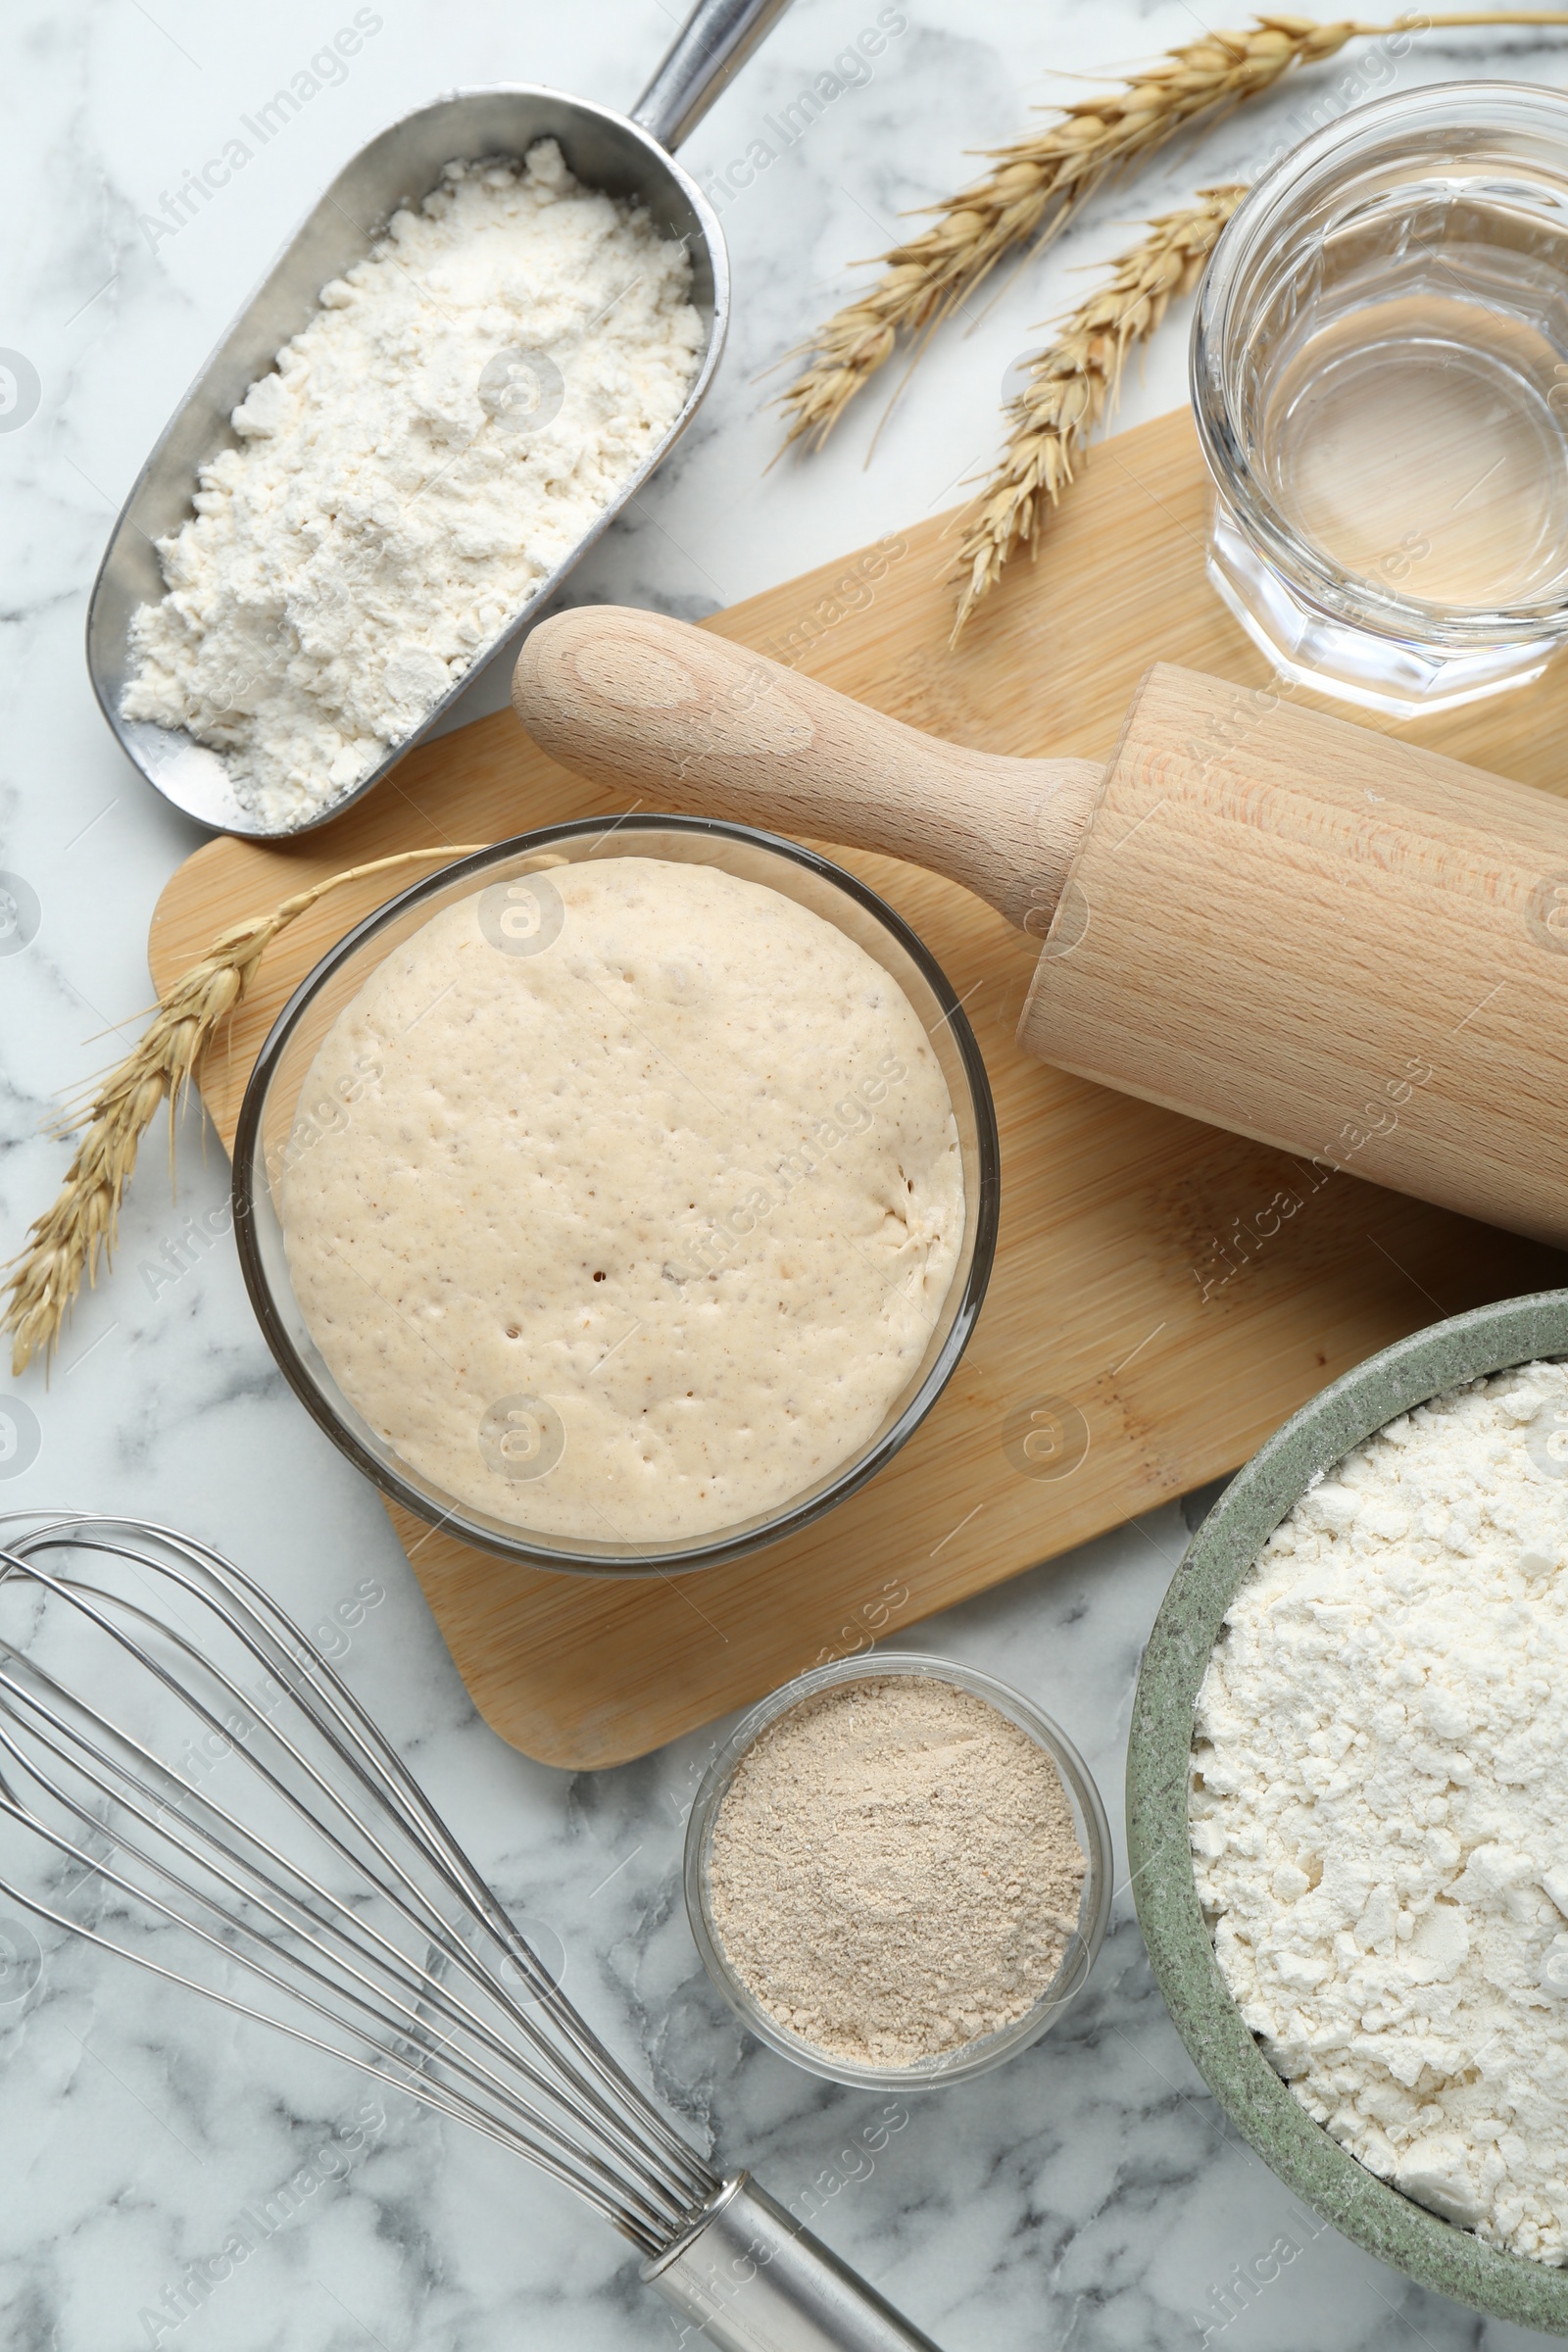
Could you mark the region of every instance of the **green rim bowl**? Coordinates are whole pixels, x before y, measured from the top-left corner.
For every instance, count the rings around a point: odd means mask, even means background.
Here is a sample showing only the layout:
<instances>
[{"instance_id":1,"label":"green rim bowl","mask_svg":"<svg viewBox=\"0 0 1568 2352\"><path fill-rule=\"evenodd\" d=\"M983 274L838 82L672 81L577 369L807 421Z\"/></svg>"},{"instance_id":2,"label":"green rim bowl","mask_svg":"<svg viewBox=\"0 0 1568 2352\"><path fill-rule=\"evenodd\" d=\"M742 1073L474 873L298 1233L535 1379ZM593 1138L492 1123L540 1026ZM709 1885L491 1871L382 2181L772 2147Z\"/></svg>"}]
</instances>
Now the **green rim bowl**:
<instances>
[{"instance_id":1,"label":"green rim bowl","mask_svg":"<svg viewBox=\"0 0 1568 2352\"><path fill-rule=\"evenodd\" d=\"M1310 2118L1267 2061L1228 1992L1198 1901L1188 1837L1189 1765L1198 1693L1228 1606L1264 1544L1312 1481L1388 1421L1439 1394L1529 1360L1568 1356L1568 1289L1497 1302L1424 1329L1374 1356L1325 1389L1271 1439L1231 1483L1193 1540L1161 1605L1140 1671L1130 1738L1127 1785L1129 1865L1138 1916L1156 1979L1183 2042L1224 2111L1272 2170L1322 2218L1405 2276L1480 2311L1530 2328L1568 2336L1568 2271L1494 2250L1380 2180Z\"/></svg>"}]
</instances>

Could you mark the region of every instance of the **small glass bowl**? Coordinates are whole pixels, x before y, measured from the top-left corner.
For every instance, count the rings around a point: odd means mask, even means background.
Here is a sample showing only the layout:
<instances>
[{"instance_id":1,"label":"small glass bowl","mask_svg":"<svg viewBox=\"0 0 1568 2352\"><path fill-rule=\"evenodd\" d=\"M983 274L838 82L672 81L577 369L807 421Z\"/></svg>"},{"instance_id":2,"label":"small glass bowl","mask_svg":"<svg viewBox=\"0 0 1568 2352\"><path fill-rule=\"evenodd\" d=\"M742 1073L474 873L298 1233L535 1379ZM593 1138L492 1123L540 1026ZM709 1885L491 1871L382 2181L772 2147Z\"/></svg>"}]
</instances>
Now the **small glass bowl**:
<instances>
[{"instance_id":1,"label":"small glass bowl","mask_svg":"<svg viewBox=\"0 0 1568 2352\"><path fill-rule=\"evenodd\" d=\"M1004 2062L1048 2033L1084 1986L1103 1942L1112 1892L1112 1848L1104 1808L1086 1764L1061 1730L1017 1691L961 1663L917 1652L870 1652L807 1672L770 1694L744 1718L705 1774L689 1817L684 1855L684 1896L694 1937L709 1977L744 2025L772 2051L822 2078L863 2089L935 2087L968 2080ZM710 1860L718 1814L738 1767L765 1731L793 1708L824 1690L899 1677L953 1684L989 1702L1052 1757L1060 1775L1086 1866L1076 1930L1070 1935L1056 1976L1028 2012L1009 2026L951 2051L906 2067L858 2067L789 2033L760 2002L729 1962L710 1910Z\"/></svg>"},{"instance_id":2,"label":"small glass bowl","mask_svg":"<svg viewBox=\"0 0 1568 2352\"><path fill-rule=\"evenodd\" d=\"M239 1113L233 1158L234 1228L242 1272L265 1338L290 1386L331 1441L392 1499L459 1540L505 1558L551 1571L607 1576L666 1575L720 1564L800 1530L856 1492L899 1450L923 1420L955 1370L979 1314L995 1252L1000 1203L1000 1149L994 1105L981 1053L955 991L920 940L887 904L856 877L793 842L735 823L651 813L607 824L601 817L557 824L504 842L426 876L361 923L321 959L286 1004L258 1055ZM950 1287L920 1363L864 1446L815 1485L752 1519L689 1543L622 1544L537 1534L461 1500L413 1469L344 1395L310 1333L290 1279L277 1200L289 1152L308 1149L325 1116L341 1117L340 1106L305 1104L301 1093L324 1036L379 964L447 906L545 866L587 859L600 852L705 865L767 886L835 925L895 978L925 1029L946 1080L960 1145L965 1192L964 1229Z\"/></svg>"}]
</instances>

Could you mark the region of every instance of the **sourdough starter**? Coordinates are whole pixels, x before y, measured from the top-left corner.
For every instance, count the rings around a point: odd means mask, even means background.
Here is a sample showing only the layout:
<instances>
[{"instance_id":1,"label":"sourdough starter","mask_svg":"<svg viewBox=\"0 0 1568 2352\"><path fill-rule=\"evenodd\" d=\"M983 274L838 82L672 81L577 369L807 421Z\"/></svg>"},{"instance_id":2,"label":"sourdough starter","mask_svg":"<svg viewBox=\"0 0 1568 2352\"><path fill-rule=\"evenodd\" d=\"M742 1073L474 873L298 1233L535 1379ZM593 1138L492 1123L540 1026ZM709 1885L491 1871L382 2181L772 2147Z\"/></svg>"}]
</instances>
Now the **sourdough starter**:
<instances>
[{"instance_id":1,"label":"sourdough starter","mask_svg":"<svg viewBox=\"0 0 1568 2352\"><path fill-rule=\"evenodd\" d=\"M911 1004L882 967L832 925L777 893L710 867L609 856L501 884L449 907L386 959L327 1034L300 1097L349 1106L286 1155L281 1205L291 1273L305 1320L345 1394L415 1470L460 1501L541 1535L635 1544L695 1540L781 1505L861 1449L921 1362L950 1284L964 1227L960 1147L943 1073Z\"/></svg>"}]
</instances>

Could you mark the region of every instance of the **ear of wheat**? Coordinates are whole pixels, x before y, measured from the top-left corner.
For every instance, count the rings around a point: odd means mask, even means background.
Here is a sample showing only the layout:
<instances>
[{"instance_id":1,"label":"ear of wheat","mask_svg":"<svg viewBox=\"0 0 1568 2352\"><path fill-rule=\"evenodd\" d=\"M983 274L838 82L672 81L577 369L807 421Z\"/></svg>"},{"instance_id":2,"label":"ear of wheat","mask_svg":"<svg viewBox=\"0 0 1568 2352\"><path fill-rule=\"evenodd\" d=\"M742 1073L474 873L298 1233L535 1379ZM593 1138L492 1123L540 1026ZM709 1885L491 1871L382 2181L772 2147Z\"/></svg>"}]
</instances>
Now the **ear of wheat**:
<instances>
[{"instance_id":1,"label":"ear of wheat","mask_svg":"<svg viewBox=\"0 0 1568 2352\"><path fill-rule=\"evenodd\" d=\"M954 568L961 583L953 633L955 642L978 603L995 585L1013 550L1025 541L1036 546L1049 510L1074 477L1075 460L1087 436L1116 395L1127 351L1154 333L1172 297L1192 291L1224 225L1247 192L1241 184L1200 190L1198 203L1154 219L1146 237L1115 265L1111 278L1068 318L1057 338L1033 361L1025 388L1007 405L1008 438L1004 458L969 511Z\"/></svg>"},{"instance_id":2,"label":"ear of wheat","mask_svg":"<svg viewBox=\"0 0 1568 2352\"><path fill-rule=\"evenodd\" d=\"M1345 21L1324 24L1294 15L1260 15L1247 31L1217 31L1176 48L1121 86L1059 110L1045 127L988 154L995 167L984 178L938 207L932 226L881 256L882 275L867 292L836 313L807 346L807 364L782 399L788 417L785 445L806 437L819 448L848 405L892 355L900 337L936 325L977 288L1010 247L1033 240L1037 247L1054 238L1101 185L1200 120L1213 118L1276 85L1286 74L1329 60L1353 38L1430 27L1568 24L1568 11L1504 11L1398 19L1387 25Z\"/></svg>"},{"instance_id":3,"label":"ear of wheat","mask_svg":"<svg viewBox=\"0 0 1568 2352\"><path fill-rule=\"evenodd\" d=\"M218 936L204 956L169 987L139 1043L75 1112L67 1112L55 1131L82 1135L56 1200L31 1226L24 1250L11 1261L0 1329L13 1337L13 1371L19 1375L36 1352L50 1358L83 1279L94 1282L100 1258L109 1265L117 1237L119 1207L147 1126L165 1097L177 1104L218 1028L240 1003L268 947L279 933L326 894L352 881L417 860L461 858L487 844L403 853L345 870L298 892L267 914L234 924Z\"/></svg>"}]
</instances>

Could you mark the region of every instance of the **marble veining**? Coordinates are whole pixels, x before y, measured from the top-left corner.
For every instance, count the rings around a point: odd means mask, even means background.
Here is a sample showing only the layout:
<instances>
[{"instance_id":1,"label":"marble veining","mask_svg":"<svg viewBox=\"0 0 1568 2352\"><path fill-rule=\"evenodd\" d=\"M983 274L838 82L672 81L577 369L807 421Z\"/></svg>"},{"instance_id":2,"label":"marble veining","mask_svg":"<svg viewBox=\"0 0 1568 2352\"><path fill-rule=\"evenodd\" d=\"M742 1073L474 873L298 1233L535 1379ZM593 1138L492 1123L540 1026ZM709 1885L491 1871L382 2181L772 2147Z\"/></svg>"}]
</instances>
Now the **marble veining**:
<instances>
[{"instance_id":1,"label":"marble veining","mask_svg":"<svg viewBox=\"0 0 1568 2352\"><path fill-rule=\"evenodd\" d=\"M700 1974L678 1893L682 1821L713 1733L603 1776L563 1776L513 1754L477 1721L374 1497L286 1394L253 1325L228 1241L224 1155L192 1116L178 1136L179 1200L170 1202L156 1131L125 1211L117 1275L80 1304L52 1381L0 1382L21 1444L0 1466L0 1507L59 1500L159 1515L235 1553L314 1626L366 1576L385 1594L352 1633L343 1669L381 1715L502 1893L562 1960L572 1996L721 2163L747 2162L952 2352L1130 2352L1223 2343L1226 2352L1508 2352L1535 2339L1420 2292L1315 2222L1233 2135L1189 2065L1151 1982L1125 1886L1091 1991L1055 2033L998 2074L881 2118L886 2102L816 2082L750 2042ZM147 998L146 924L161 884L198 839L124 764L91 701L79 640L106 527L177 395L319 184L376 127L445 87L526 78L627 104L671 33L678 1L384 0L343 74L309 68L355 12L346 0L276 0L261 11L173 0L15 0L7 19L10 124L0 155L9 219L0 343L37 375L36 410L0 433L5 564L0 592L0 866L37 900L19 952L0 942L0 1248L14 1248L65 1165L39 1117L132 1034ZM617 2239L554 2186L407 2101L206 2010L78 1946L33 1948L23 1934L0 1945L0 2338L15 2352L622 2352L675 2341ZM700 615L948 506L998 445L997 404L1018 362L1138 218L1204 181L1247 175L1319 118L1382 87L1486 74L1562 82L1568 48L1550 33L1421 33L1399 59L1363 68L1357 49L1100 199L1050 256L997 285L931 347L889 415L892 369L818 459L774 466L783 356L856 280L848 265L897 236L899 216L948 191L1061 82L1193 36L1201 21L1179 0L906 0L875 69L790 138L790 105L878 15L879 0L801 0L690 142L686 158L719 204L737 280L731 346L713 393L671 462L576 573L568 593ZM1136 1660L1186 1532L1172 1506L908 1634L1025 1687L1081 1744L1119 1825L1120 1775ZM1182 318L1129 375L1122 415L1135 422L1183 397ZM302 73L320 86L269 128L265 109ZM227 181L179 206L190 173L227 156ZM475 680L459 718L501 707L500 673ZM762 140L776 151L749 181L732 168Z\"/></svg>"}]
</instances>

